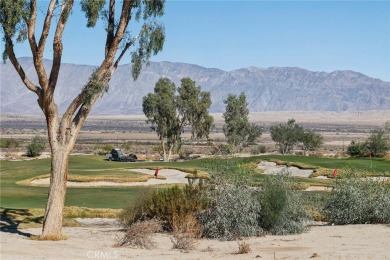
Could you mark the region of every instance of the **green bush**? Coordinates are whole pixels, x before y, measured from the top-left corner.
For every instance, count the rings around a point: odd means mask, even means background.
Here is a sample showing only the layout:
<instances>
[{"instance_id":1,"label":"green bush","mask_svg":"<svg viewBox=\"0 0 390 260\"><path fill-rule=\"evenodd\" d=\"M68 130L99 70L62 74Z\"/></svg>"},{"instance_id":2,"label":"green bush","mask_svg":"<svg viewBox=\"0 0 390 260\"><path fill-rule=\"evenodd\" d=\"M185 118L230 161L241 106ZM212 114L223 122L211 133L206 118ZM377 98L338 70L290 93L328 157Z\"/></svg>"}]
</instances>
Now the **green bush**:
<instances>
[{"instance_id":1,"label":"green bush","mask_svg":"<svg viewBox=\"0 0 390 260\"><path fill-rule=\"evenodd\" d=\"M124 210L120 215L120 219L124 226L127 227L138 221L149 219L157 218L161 220L164 228L166 230L172 231L183 226L181 222L184 222L190 218L189 216L194 216L203 209L207 207L207 202L203 195L204 191L203 187L186 185L183 189L176 186L166 189L159 190L149 194L144 194L138 203L131 205Z\"/></svg>"},{"instance_id":2,"label":"green bush","mask_svg":"<svg viewBox=\"0 0 390 260\"><path fill-rule=\"evenodd\" d=\"M207 194L210 201L210 208L200 213L199 218L200 222L203 226L203 233L205 237L212 238L219 238L225 240L233 240L242 237L254 236L262 232L258 227L258 217L260 208L257 202L253 197L253 191L248 186L233 184L235 185L219 185L217 189L212 189L208 190Z\"/></svg>"},{"instance_id":3,"label":"green bush","mask_svg":"<svg viewBox=\"0 0 390 260\"><path fill-rule=\"evenodd\" d=\"M268 177L263 183L261 189L258 193L258 198L261 209L259 220L259 225L265 232L278 235L301 233L305 230L305 222L310 219L309 215L304 209L303 204L304 204L302 199L296 191L292 190L292 184L288 176L282 175L274 175Z\"/></svg>"},{"instance_id":4,"label":"green bush","mask_svg":"<svg viewBox=\"0 0 390 260\"><path fill-rule=\"evenodd\" d=\"M16 139L10 138L11 139L1 138L0 141L0 148L15 148L19 147L19 143Z\"/></svg>"},{"instance_id":5,"label":"green bush","mask_svg":"<svg viewBox=\"0 0 390 260\"><path fill-rule=\"evenodd\" d=\"M45 148L45 140L44 138L39 136L35 136L32 141L32 143L28 145L27 150L27 156L34 157L41 155Z\"/></svg>"},{"instance_id":6,"label":"green bush","mask_svg":"<svg viewBox=\"0 0 390 260\"><path fill-rule=\"evenodd\" d=\"M383 223L390 223L390 185L384 181L376 181L369 178L364 178L360 176L349 176L348 178L338 179L327 201L325 208L325 215L329 222L342 225L347 224Z\"/></svg>"},{"instance_id":7,"label":"green bush","mask_svg":"<svg viewBox=\"0 0 390 260\"><path fill-rule=\"evenodd\" d=\"M164 190L160 190L153 193L149 198L147 204L147 211L150 217L156 217L163 221L165 229L174 231L175 227L181 226L181 222L186 220L189 215L196 215L198 212L207 207L207 202L204 196L204 189L199 186L187 185L182 189L177 186Z\"/></svg>"},{"instance_id":8,"label":"green bush","mask_svg":"<svg viewBox=\"0 0 390 260\"><path fill-rule=\"evenodd\" d=\"M152 193L151 190L146 189L141 193L140 193L134 203L130 204L127 206L120 212L118 217L120 222L124 228L128 228L133 224L139 221L141 221L149 219L147 215L148 215L147 208L147 203Z\"/></svg>"},{"instance_id":9,"label":"green bush","mask_svg":"<svg viewBox=\"0 0 390 260\"><path fill-rule=\"evenodd\" d=\"M267 151L265 146L263 145L259 145L251 149L251 154L254 155L265 153L267 152L265 151Z\"/></svg>"},{"instance_id":10,"label":"green bush","mask_svg":"<svg viewBox=\"0 0 390 260\"><path fill-rule=\"evenodd\" d=\"M368 156L369 151L367 142L358 142L352 141L347 150L348 154L353 157L363 157Z\"/></svg>"}]
</instances>

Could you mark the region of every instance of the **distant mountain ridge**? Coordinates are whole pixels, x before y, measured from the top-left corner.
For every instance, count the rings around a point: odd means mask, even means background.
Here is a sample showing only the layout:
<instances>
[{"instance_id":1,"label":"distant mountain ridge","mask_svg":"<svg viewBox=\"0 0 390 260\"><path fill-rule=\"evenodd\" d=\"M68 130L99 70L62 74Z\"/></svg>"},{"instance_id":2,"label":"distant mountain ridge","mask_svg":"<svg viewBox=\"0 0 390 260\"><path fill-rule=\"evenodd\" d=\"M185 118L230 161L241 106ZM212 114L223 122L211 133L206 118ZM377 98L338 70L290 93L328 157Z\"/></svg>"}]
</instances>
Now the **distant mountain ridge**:
<instances>
[{"instance_id":1,"label":"distant mountain ridge","mask_svg":"<svg viewBox=\"0 0 390 260\"><path fill-rule=\"evenodd\" d=\"M161 77L168 77L179 87L181 77L191 77L203 90L211 92L212 102L211 112L223 112L225 108L223 101L229 93L238 94L245 91L250 112L271 111L354 111L377 110L390 110L390 83L375 79L354 71L315 72L300 68L292 67L272 67L265 69L254 67L244 68L228 72L218 69L183 63L169 62L153 62L144 67L138 80L134 82L131 77L131 64L119 66L111 81L109 90L95 105L92 111L93 114L142 114L142 97L152 91L157 80ZM0 65L0 87L1 113L40 114L35 95L26 89L9 61ZM61 113L85 84L95 68L94 66L69 64L63 63L61 68L55 97ZM20 62L28 76L34 82L38 82L31 58L21 58ZM45 60L45 67L51 68L51 60Z\"/></svg>"}]
</instances>

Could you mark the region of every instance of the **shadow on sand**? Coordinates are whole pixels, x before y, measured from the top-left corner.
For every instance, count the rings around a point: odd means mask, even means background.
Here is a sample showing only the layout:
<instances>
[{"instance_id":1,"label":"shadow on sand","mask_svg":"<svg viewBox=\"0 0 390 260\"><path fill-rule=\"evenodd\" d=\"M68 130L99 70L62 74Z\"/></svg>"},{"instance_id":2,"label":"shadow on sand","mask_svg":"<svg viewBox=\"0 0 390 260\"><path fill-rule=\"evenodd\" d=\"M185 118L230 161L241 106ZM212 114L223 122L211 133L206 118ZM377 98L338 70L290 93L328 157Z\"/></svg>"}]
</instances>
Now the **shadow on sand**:
<instances>
[{"instance_id":1,"label":"shadow on sand","mask_svg":"<svg viewBox=\"0 0 390 260\"><path fill-rule=\"evenodd\" d=\"M1 208L1 214L0 231L3 232L12 233L20 235L27 237L29 237L32 235L29 233L27 233L20 230L19 225L25 221L38 223L42 223L43 217L44 216L38 217L31 217L33 216L29 211L28 209L17 209ZM20 220L16 217L20 216L24 217L24 220Z\"/></svg>"}]
</instances>

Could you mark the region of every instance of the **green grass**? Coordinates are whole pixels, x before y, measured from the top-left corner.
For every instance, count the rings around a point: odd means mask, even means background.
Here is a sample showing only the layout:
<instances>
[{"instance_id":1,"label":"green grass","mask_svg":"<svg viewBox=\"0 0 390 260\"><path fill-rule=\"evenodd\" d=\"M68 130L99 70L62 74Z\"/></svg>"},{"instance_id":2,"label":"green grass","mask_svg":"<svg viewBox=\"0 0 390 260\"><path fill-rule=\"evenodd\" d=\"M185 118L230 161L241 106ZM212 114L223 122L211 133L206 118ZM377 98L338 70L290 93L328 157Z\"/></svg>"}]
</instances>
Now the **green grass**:
<instances>
[{"instance_id":1,"label":"green grass","mask_svg":"<svg viewBox=\"0 0 390 260\"><path fill-rule=\"evenodd\" d=\"M239 164L254 165L260 160L279 160L306 164L315 167L321 167L331 169L336 168L340 169L349 165L353 165L356 169L367 169L376 174L389 174L390 166L390 162L379 159L338 159L334 159L298 156L276 155L257 156L248 158L218 159L208 159L194 160L182 162L147 162L133 163L111 162L107 161L101 156L77 156L72 156L69 167L69 173L87 177L102 175L107 176L111 175L126 174L124 169L137 168L169 168L194 169L204 170L213 174L215 168L222 167L225 165ZM48 192L48 187L40 187L20 185L16 184L16 182L37 177L46 174L50 172L50 159L41 159L43 160L20 161L16 162L6 161L0 161L1 191L1 197L0 206L4 208L15 208L20 209L43 208L45 207ZM140 194L147 189L156 189L163 188L161 185L156 187L115 187L83 188L68 188L65 202L66 206L75 206L93 208L122 208L126 205L135 201ZM333 180L324 180L301 178L297 177L297 181L301 183L308 183L311 185L321 185L328 186L332 184ZM259 182L267 176L255 172L254 177L254 181Z\"/></svg>"}]
</instances>

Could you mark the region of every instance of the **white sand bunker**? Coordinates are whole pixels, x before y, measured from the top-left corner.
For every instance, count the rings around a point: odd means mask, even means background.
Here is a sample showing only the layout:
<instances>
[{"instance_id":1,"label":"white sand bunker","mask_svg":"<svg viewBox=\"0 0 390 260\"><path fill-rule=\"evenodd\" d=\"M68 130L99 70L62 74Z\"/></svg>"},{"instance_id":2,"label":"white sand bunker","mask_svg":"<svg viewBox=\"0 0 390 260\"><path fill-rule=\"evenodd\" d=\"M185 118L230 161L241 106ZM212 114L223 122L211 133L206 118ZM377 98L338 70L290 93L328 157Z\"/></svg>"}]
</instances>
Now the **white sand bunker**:
<instances>
[{"instance_id":1,"label":"white sand bunker","mask_svg":"<svg viewBox=\"0 0 390 260\"><path fill-rule=\"evenodd\" d=\"M265 175L266 174L272 174L287 173L287 171L290 176L300 177L304 177L308 178L313 172L313 170L302 169L296 168L298 167L290 166L288 167L284 165L278 165L274 162L262 161L258 166L258 168L263 170Z\"/></svg>"},{"instance_id":2,"label":"white sand bunker","mask_svg":"<svg viewBox=\"0 0 390 260\"><path fill-rule=\"evenodd\" d=\"M84 182L80 182L68 181L67 184L68 187L91 187L114 186L146 186L164 184L184 184L188 183L188 179L184 177L188 174L185 172L173 169L160 169L158 174L167 178L165 179L160 179L152 178L145 182L112 182L106 181ZM41 179L36 179L30 182L31 184L42 185L46 185L48 186L50 182L50 178L43 178ZM142 173L147 174L154 175L155 170L145 169L129 169L129 171Z\"/></svg>"}]
</instances>

